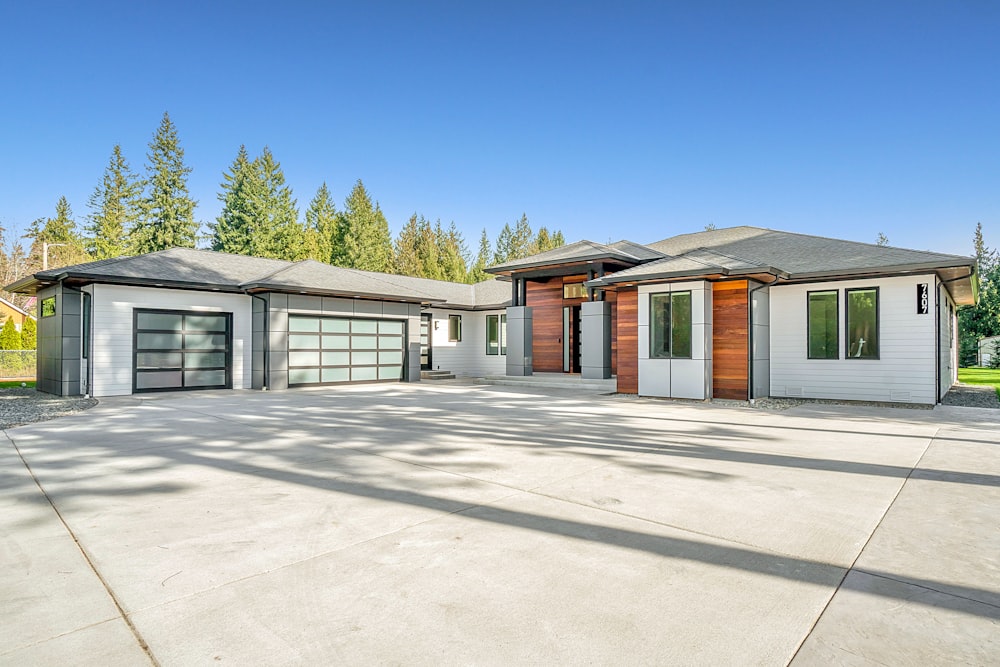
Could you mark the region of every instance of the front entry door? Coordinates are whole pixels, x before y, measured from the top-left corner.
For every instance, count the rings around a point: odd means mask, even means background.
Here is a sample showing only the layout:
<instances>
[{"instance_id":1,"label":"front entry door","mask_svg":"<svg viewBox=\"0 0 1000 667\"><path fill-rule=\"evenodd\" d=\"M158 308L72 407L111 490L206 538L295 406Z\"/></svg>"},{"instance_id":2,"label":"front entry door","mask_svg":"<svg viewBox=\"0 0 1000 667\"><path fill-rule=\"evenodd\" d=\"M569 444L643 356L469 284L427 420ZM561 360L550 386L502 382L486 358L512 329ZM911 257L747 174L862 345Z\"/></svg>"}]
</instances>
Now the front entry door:
<instances>
[{"instance_id":1,"label":"front entry door","mask_svg":"<svg viewBox=\"0 0 1000 667\"><path fill-rule=\"evenodd\" d=\"M563 372L570 373L580 373L581 328L580 305L563 307Z\"/></svg>"},{"instance_id":2,"label":"front entry door","mask_svg":"<svg viewBox=\"0 0 1000 667\"><path fill-rule=\"evenodd\" d=\"M429 312L421 315L420 340L420 356L421 370L432 370L432 338L431 334L432 328L432 316Z\"/></svg>"}]
</instances>

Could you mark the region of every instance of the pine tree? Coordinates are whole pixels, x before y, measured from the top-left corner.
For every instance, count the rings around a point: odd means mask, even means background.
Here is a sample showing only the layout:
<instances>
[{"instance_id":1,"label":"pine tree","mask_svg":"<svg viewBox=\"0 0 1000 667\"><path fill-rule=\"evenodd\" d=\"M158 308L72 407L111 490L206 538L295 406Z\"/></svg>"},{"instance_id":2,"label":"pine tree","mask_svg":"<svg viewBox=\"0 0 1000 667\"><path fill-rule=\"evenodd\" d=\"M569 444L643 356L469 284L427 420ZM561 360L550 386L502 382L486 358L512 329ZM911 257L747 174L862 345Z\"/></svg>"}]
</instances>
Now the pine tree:
<instances>
[{"instance_id":1,"label":"pine tree","mask_svg":"<svg viewBox=\"0 0 1000 667\"><path fill-rule=\"evenodd\" d=\"M959 311L960 349L962 353L960 365L974 365L979 338L1000 335L1000 258L995 250L987 246L982 231L982 226L979 222L974 233L973 244L978 266L979 288L979 299L976 305L963 307Z\"/></svg>"},{"instance_id":2,"label":"pine tree","mask_svg":"<svg viewBox=\"0 0 1000 667\"><path fill-rule=\"evenodd\" d=\"M552 236L551 240L552 248L557 248L566 245L565 238L561 230L557 230Z\"/></svg>"},{"instance_id":3,"label":"pine tree","mask_svg":"<svg viewBox=\"0 0 1000 667\"><path fill-rule=\"evenodd\" d=\"M418 277L423 277L423 265L419 251L419 221L417 213L414 213L400 231L394 243L395 258L394 263L394 272L399 275Z\"/></svg>"},{"instance_id":4,"label":"pine tree","mask_svg":"<svg viewBox=\"0 0 1000 667\"><path fill-rule=\"evenodd\" d=\"M129 233L139 218L139 206L141 194L141 185L122 154L120 145L115 144L100 184L96 187L88 202L91 213L88 217L90 223L86 228L88 235L86 242L88 252L97 260L114 258L127 254Z\"/></svg>"},{"instance_id":5,"label":"pine tree","mask_svg":"<svg viewBox=\"0 0 1000 667\"><path fill-rule=\"evenodd\" d=\"M340 215L340 225L341 231L339 247L334 248L333 259L335 264L367 271L390 272L393 267L393 254L392 241L387 222L378 204L373 204L360 178L346 200L344 210Z\"/></svg>"},{"instance_id":6,"label":"pine tree","mask_svg":"<svg viewBox=\"0 0 1000 667\"><path fill-rule=\"evenodd\" d=\"M299 223L297 204L288 185L280 165L275 159L269 148L265 147L261 156L254 160L253 166L256 170L261 187L253 238L253 256L297 261L307 256L306 240L303 226Z\"/></svg>"},{"instance_id":7,"label":"pine tree","mask_svg":"<svg viewBox=\"0 0 1000 667\"><path fill-rule=\"evenodd\" d=\"M890 242L888 237L882 232L878 232L875 246L876 245L882 247L888 247Z\"/></svg>"},{"instance_id":8,"label":"pine tree","mask_svg":"<svg viewBox=\"0 0 1000 667\"><path fill-rule=\"evenodd\" d=\"M447 231L443 230L440 221L438 221L435 230L437 253L441 270L441 279L448 281L461 283L466 281L468 272L467 259L468 251L462 236L454 222L451 223Z\"/></svg>"},{"instance_id":9,"label":"pine tree","mask_svg":"<svg viewBox=\"0 0 1000 667\"><path fill-rule=\"evenodd\" d=\"M196 203L189 195L187 179L192 170L184 164L184 152L178 140L176 129L166 111L147 152L146 181L147 189L142 201L140 222L130 232L130 242L133 252L140 254L176 247L194 247L200 225L193 219Z\"/></svg>"},{"instance_id":10,"label":"pine tree","mask_svg":"<svg viewBox=\"0 0 1000 667\"><path fill-rule=\"evenodd\" d=\"M253 254L253 237L256 212L255 207L261 188L257 172L249 158L245 145L241 145L236 157L228 171L223 173L223 181L218 198L223 204L223 208L214 225L211 246L213 251L247 255Z\"/></svg>"},{"instance_id":11,"label":"pine tree","mask_svg":"<svg viewBox=\"0 0 1000 667\"><path fill-rule=\"evenodd\" d=\"M334 247L338 245L339 227L336 207L325 182L320 187L308 207L305 214L306 224L306 241L310 258L326 263L331 263Z\"/></svg>"},{"instance_id":12,"label":"pine tree","mask_svg":"<svg viewBox=\"0 0 1000 667\"><path fill-rule=\"evenodd\" d=\"M61 196L56 205L56 214L54 218L39 218L32 222L24 237L33 239L28 258L29 271L34 272L42 269L45 264L45 244L49 244L47 255L47 264L49 269L85 262L89 259L84 247L83 239L78 233L72 210L66 198Z\"/></svg>"},{"instance_id":13,"label":"pine tree","mask_svg":"<svg viewBox=\"0 0 1000 667\"><path fill-rule=\"evenodd\" d=\"M532 254L533 242L533 235L526 215L523 213L513 229L506 223L498 236L493 260L493 264L501 264L526 257Z\"/></svg>"},{"instance_id":14,"label":"pine tree","mask_svg":"<svg viewBox=\"0 0 1000 667\"><path fill-rule=\"evenodd\" d=\"M26 350L35 350L37 347L37 325L35 319L31 317L26 317L22 326L21 335L21 349Z\"/></svg>"},{"instance_id":15,"label":"pine tree","mask_svg":"<svg viewBox=\"0 0 1000 667\"><path fill-rule=\"evenodd\" d=\"M531 247L529 254L535 254L548 251L565 245L565 241L561 231L557 231L551 234L545 226L539 228Z\"/></svg>"},{"instance_id":16,"label":"pine tree","mask_svg":"<svg viewBox=\"0 0 1000 667\"><path fill-rule=\"evenodd\" d=\"M488 235L484 228L481 233L479 248L476 259L467 276L467 281L474 284L486 280L491 279L493 276L485 272L485 268L491 263L492 251Z\"/></svg>"},{"instance_id":17,"label":"pine tree","mask_svg":"<svg viewBox=\"0 0 1000 667\"><path fill-rule=\"evenodd\" d=\"M13 318L7 318L0 332L0 350L20 350L22 345L21 334L16 328Z\"/></svg>"}]
</instances>

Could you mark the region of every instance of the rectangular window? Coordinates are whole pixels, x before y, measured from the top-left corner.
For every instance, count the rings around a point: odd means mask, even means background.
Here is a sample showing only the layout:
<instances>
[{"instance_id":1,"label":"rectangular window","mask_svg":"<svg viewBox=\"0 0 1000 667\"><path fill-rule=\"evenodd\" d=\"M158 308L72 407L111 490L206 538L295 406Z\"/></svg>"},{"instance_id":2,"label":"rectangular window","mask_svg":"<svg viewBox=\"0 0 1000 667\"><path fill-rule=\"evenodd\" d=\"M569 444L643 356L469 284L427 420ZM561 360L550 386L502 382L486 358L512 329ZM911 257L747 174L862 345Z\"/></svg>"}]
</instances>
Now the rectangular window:
<instances>
[{"instance_id":1,"label":"rectangular window","mask_svg":"<svg viewBox=\"0 0 1000 667\"><path fill-rule=\"evenodd\" d=\"M847 358L872 359L879 359L878 306L878 288L846 289L846 322Z\"/></svg>"},{"instance_id":2,"label":"rectangular window","mask_svg":"<svg viewBox=\"0 0 1000 667\"><path fill-rule=\"evenodd\" d=\"M839 324L838 320L839 302L839 294L837 290L811 292L807 292L808 359L839 359Z\"/></svg>"},{"instance_id":3,"label":"rectangular window","mask_svg":"<svg viewBox=\"0 0 1000 667\"><path fill-rule=\"evenodd\" d=\"M448 324L449 328L448 331L449 339L448 337L449 342L461 342L462 326L462 320L461 315L449 315Z\"/></svg>"},{"instance_id":4,"label":"rectangular window","mask_svg":"<svg viewBox=\"0 0 1000 667\"><path fill-rule=\"evenodd\" d=\"M40 306L40 313L41 317L48 317L56 314L56 299L54 296L43 299Z\"/></svg>"},{"instance_id":5,"label":"rectangular window","mask_svg":"<svg viewBox=\"0 0 1000 667\"><path fill-rule=\"evenodd\" d=\"M563 299L572 299L587 298L587 292L583 283L563 284Z\"/></svg>"},{"instance_id":6,"label":"rectangular window","mask_svg":"<svg viewBox=\"0 0 1000 667\"><path fill-rule=\"evenodd\" d=\"M488 315L486 320L487 328L487 344L486 355L506 355L506 314L502 315Z\"/></svg>"},{"instance_id":7,"label":"rectangular window","mask_svg":"<svg viewBox=\"0 0 1000 667\"><path fill-rule=\"evenodd\" d=\"M688 292L679 292L655 294L650 295L650 358L692 358L692 293Z\"/></svg>"}]
</instances>

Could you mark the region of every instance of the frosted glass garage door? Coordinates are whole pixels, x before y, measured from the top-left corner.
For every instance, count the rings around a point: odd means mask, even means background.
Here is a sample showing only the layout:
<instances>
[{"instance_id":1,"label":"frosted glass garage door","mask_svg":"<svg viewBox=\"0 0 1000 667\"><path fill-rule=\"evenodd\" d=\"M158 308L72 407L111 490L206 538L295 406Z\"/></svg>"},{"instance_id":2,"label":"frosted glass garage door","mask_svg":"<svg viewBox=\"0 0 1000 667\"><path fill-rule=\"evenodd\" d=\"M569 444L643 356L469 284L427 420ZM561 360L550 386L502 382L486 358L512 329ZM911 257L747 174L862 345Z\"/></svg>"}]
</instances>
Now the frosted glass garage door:
<instances>
[{"instance_id":1,"label":"frosted glass garage door","mask_svg":"<svg viewBox=\"0 0 1000 667\"><path fill-rule=\"evenodd\" d=\"M231 314L136 309L134 313L134 339L133 392L140 392L227 388L232 387Z\"/></svg>"},{"instance_id":2,"label":"frosted glass garage door","mask_svg":"<svg viewBox=\"0 0 1000 667\"><path fill-rule=\"evenodd\" d=\"M383 320L290 316L288 346L289 386L354 382L400 381L403 376L405 323L400 320Z\"/></svg>"}]
</instances>

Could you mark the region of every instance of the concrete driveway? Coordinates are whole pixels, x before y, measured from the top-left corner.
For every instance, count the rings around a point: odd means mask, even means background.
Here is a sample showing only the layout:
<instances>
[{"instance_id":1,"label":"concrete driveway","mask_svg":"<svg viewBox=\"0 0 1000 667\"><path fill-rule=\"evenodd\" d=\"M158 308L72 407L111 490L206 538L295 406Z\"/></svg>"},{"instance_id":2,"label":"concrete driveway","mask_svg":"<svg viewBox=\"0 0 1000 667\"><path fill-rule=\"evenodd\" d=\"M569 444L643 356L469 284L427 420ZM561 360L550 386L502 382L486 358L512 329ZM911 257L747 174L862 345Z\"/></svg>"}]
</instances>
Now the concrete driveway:
<instances>
[{"instance_id":1,"label":"concrete driveway","mask_svg":"<svg viewBox=\"0 0 1000 667\"><path fill-rule=\"evenodd\" d=\"M352 387L271 393L208 393L108 400L88 413L10 430L1 446L0 664L498 664L503 663L874 664L997 664L1000 656L1000 411L940 407L932 411L812 405L779 412L512 388L423 384Z\"/></svg>"}]
</instances>

